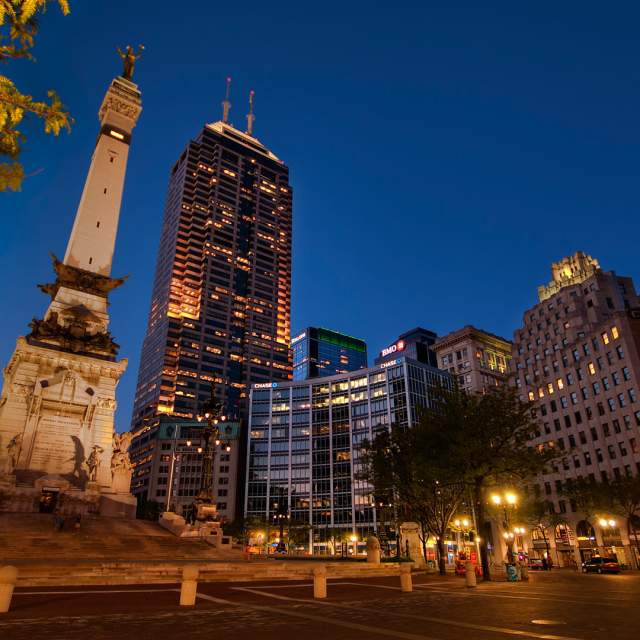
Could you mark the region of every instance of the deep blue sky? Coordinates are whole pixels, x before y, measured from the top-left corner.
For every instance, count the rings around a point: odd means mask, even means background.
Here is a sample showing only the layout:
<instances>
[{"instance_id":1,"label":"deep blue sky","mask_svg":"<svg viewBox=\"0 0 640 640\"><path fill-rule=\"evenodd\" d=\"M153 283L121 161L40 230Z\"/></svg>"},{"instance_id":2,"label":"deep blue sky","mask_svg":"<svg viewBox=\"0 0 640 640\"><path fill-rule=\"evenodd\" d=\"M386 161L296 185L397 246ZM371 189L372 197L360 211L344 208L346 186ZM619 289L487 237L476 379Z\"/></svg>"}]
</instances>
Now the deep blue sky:
<instances>
[{"instance_id":1,"label":"deep blue sky","mask_svg":"<svg viewBox=\"0 0 640 640\"><path fill-rule=\"evenodd\" d=\"M244 128L248 90L256 89L256 135L289 165L294 193L293 330L315 323L366 338L372 355L402 332L419 324L442 334L468 323L510 337L525 309L536 302L536 287L549 279L550 262L579 249L592 253L605 268L638 278L638 202L640 83L638 26L640 10L636 3L567 2L419 3L340 2L306 3L133 2L122 0L72 0L72 14L63 19L53 4L42 22L35 66L22 61L1 69L36 97L55 87L76 119L72 134L46 138L33 123L24 128L29 137L23 156L27 171L38 173L26 181L20 194L1 194L0 360L4 366L31 317L43 315L48 300L34 285L52 280L48 251L63 255L98 129L96 113L109 82L121 69L114 47L143 42L148 48L136 71L145 107L133 137L113 275L131 274L129 282L111 296L112 331L130 365L119 389L118 428L127 427L147 314L169 170L187 142L205 123L219 119L225 76L232 75L232 122Z\"/></svg>"}]
</instances>

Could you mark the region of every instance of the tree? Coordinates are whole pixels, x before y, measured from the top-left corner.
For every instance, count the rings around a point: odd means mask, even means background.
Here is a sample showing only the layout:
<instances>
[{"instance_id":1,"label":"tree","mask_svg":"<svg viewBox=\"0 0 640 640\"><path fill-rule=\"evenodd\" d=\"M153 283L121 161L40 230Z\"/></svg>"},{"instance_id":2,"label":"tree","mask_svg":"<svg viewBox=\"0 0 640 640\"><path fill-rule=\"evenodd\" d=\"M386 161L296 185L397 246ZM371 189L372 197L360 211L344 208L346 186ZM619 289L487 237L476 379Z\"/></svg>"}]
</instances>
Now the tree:
<instances>
[{"instance_id":1,"label":"tree","mask_svg":"<svg viewBox=\"0 0 640 640\"><path fill-rule=\"evenodd\" d=\"M633 477L625 477L619 478L606 485L606 493L611 511L624 518L626 522L627 533L630 543L633 537L635 541L635 551L633 559L637 569L640 569L640 563L638 557L640 550L637 531L640 524L640 474Z\"/></svg>"},{"instance_id":2,"label":"tree","mask_svg":"<svg viewBox=\"0 0 640 640\"><path fill-rule=\"evenodd\" d=\"M529 497L520 504L517 511L518 517L530 530L538 532L542 538L545 544L547 559L551 558L549 539L547 535L547 531L555 531L556 525L566 523L566 519L560 514L556 514L553 503L536 497Z\"/></svg>"},{"instance_id":3,"label":"tree","mask_svg":"<svg viewBox=\"0 0 640 640\"><path fill-rule=\"evenodd\" d=\"M371 444L365 443L363 452L364 476L375 488L376 495L384 502L392 502L401 519L418 522L421 533L420 537L425 555L427 538L432 535L436 541L440 574L445 575L445 560L444 541L452 519L461 504L466 488L450 471L431 465L423 456L421 425L411 429L393 427L391 432L385 430L379 433Z\"/></svg>"},{"instance_id":4,"label":"tree","mask_svg":"<svg viewBox=\"0 0 640 640\"><path fill-rule=\"evenodd\" d=\"M472 497L477 522L482 531L486 517L485 509L487 488L507 483L512 484L542 472L550 460L557 456L553 446L532 446L531 439L538 435L538 426L535 420L535 410L531 404L520 400L516 389L499 385L485 394L468 394L457 387L452 389L440 388L435 396L432 408L424 412L418 426L420 437L419 445L425 463L449 473L454 471L457 478L467 486ZM491 580L486 535L481 535L480 550L484 579Z\"/></svg>"},{"instance_id":5,"label":"tree","mask_svg":"<svg viewBox=\"0 0 640 640\"><path fill-rule=\"evenodd\" d=\"M139 494L137 498L136 519L143 519L157 522L164 508L162 504L156 501L147 498L146 494Z\"/></svg>"},{"instance_id":6,"label":"tree","mask_svg":"<svg viewBox=\"0 0 640 640\"><path fill-rule=\"evenodd\" d=\"M48 91L48 101L36 101L29 95L23 94L7 76L0 74L0 155L8 158L10 162L0 162L0 191L19 190L25 176L23 166L18 160L25 137L18 128L27 114L32 114L43 121L45 133L57 136L63 129L70 130L71 120L60 99L54 91ZM0 0L0 62L7 63L12 60L24 59L34 61L31 51L39 25L36 14L45 12L47 0ZM56 0L63 14L67 15L70 11L68 0Z\"/></svg>"}]
</instances>

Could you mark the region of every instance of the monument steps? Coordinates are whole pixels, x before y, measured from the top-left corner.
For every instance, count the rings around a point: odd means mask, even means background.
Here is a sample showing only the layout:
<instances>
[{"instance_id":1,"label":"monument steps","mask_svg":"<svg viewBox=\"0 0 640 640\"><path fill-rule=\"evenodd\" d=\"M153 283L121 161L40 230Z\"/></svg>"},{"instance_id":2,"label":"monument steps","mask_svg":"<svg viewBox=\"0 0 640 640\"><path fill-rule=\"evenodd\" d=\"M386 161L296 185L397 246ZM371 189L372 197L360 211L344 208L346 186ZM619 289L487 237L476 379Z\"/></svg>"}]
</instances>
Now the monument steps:
<instances>
[{"instance_id":1,"label":"monument steps","mask_svg":"<svg viewBox=\"0 0 640 640\"><path fill-rule=\"evenodd\" d=\"M201 539L178 538L155 523L146 521L96 517L83 517L79 530L73 530L74 518L66 520L64 531L54 531L52 514L0 514L0 563L12 562L16 563L46 561L60 562L91 561L95 562L156 560L163 561L200 559L207 561L220 557L221 553ZM224 557L229 557L229 553L242 557L240 552L225 552Z\"/></svg>"}]
</instances>

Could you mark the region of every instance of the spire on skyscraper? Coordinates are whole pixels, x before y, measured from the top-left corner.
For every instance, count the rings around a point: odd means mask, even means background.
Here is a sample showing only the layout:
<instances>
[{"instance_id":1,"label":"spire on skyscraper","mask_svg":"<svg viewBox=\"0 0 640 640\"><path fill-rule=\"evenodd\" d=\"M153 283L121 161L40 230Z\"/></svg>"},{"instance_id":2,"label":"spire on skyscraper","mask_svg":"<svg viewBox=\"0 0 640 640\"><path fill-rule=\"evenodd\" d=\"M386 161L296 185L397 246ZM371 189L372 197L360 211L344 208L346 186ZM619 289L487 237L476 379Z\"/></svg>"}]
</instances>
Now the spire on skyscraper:
<instances>
[{"instance_id":1,"label":"spire on skyscraper","mask_svg":"<svg viewBox=\"0 0 640 640\"><path fill-rule=\"evenodd\" d=\"M230 94L231 77L229 76L226 80L226 87L225 98L222 103L223 109L223 116L222 120L225 124L229 122L229 115L231 104L229 100Z\"/></svg>"},{"instance_id":2,"label":"spire on skyscraper","mask_svg":"<svg viewBox=\"0 0 640 640\"><path fill-rule=\"evenodd\" d=\"M247 132L250 136L253 132L253 127L255 119L255 115L253 113L253 104L255 91L251 90L249 94L249 112L247 116Z\"/></svg>"}]
</instances>

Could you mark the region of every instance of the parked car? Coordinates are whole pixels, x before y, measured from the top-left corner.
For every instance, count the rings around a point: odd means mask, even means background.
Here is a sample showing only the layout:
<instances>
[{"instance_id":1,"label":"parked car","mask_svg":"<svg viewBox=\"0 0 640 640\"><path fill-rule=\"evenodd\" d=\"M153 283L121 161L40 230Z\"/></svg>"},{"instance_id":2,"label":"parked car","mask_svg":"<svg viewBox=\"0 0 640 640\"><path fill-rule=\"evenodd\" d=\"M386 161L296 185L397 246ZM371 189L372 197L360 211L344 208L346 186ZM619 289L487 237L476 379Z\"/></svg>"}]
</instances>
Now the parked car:
<instances>
[{"instance_id":1,"label":"parked car","mask_svg":"<svg viewBox=\"0 0 640 640\"><path fill-rule=\"evenodd\" d=\"M545 565L543 559L539 558L529 558L528 563L528 568L531 570L543 570L545 569Z\"/></svg>"},{"instance_id":2,"label":"parked car","mask_svg":"<svg viewBox=\"0 0 640 640\"><path fill-rule=\"evenodd\" d=\"M595 572L600 574L605 573L612 573L616 574L620 572L620 566L616 559L607 557L594 556L589 560L583 562L582 567L583 572Z\"/></svg>"}]
</instances>

